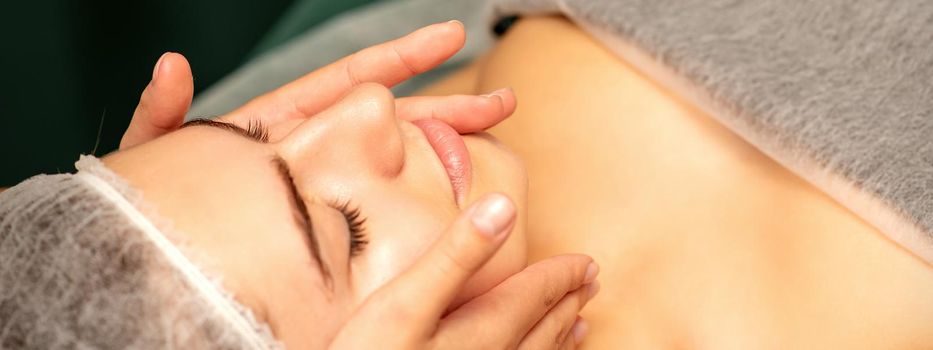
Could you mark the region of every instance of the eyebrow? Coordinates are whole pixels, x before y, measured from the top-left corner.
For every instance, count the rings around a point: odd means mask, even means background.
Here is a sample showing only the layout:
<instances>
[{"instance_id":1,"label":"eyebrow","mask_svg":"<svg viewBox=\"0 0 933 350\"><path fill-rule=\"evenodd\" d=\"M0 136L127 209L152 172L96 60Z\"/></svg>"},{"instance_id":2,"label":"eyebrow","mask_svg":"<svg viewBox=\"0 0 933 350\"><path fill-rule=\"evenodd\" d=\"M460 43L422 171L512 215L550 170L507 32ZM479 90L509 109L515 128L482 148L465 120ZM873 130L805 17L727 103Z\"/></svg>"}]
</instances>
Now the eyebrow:
<instances>
[{"instance_id":1,"label":"eyebrow","mask_svg":"<svg viewBox=\"0 0 933 350\"><path fill-rule=\"evenodd\" d=\"M285 161L276 154L272 159L272 163L287 186L289 190L291 199L295 204L300 215L299 225L301 225L307 236L311 247L312 255L324 277L326 284L331 285L331 275L328 266L324 264L321 258L320 248L304 198L300 194L295 185L290 169Z\"/></svg>"},{"instance_id":2,"label":"eyebrow","mask_svg":"<svg viewBox=\"0 0 933 350\"><path fill-rule=\"evenodd\" d=\"M295 211L299 213L298 223L302 228L308 238L312 256L321 272L327 285L332 286L332 278L329 267L321 260L320 246L312 224L309 212L305 201L296 187L292 173L286 161L278 155L274 155L271 161L273 166L288 189L291 202L294 203ZM232 123L206 119L193 119L183 124L181 128L193 126L207 126L222 129L263 144L268 142L268 135L260 122L250 122L248 129L244 128Z\"/></svg>"},{"instance_id":3,"label":"eyebrow","mask_svg":"<svg viewBox=\"0 0 933 350\"><path fill-rule=\"evenodd\" d=\"M182 124L179 128L184 128L194 126L208 126L232 132L236 134L250 139L257 142L264 143L268 143L269 135L261 121L251 119L246 129L233 123L214 120L210 119L199 118L197 119L193 119Z\"/></svg>"}]
</instances>

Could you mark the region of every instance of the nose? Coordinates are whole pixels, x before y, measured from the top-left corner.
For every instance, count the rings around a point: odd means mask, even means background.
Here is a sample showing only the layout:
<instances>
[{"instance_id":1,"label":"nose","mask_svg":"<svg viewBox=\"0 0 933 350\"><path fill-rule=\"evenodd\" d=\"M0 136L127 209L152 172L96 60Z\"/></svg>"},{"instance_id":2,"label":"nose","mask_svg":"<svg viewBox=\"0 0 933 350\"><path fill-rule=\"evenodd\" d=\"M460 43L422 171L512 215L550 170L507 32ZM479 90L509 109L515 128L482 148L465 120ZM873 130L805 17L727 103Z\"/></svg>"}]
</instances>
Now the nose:
<instances>
[{"instance_id":1,"label":"nose","mask_svg":"<svg viewBox=\"0 0 933 350\"><path fill-rule=\"evenodd\" d=\"M386 177L393 177L399 174L404 165L405 153L400 129L395 114L394 97L390 90L381 85L373 83L365 83L356 87L338 102L327 109L303 122L289 133L279 144L281 156L293 164L306 164L335 165L343 172L375 174Z\"/></svg>"}]
</instances>

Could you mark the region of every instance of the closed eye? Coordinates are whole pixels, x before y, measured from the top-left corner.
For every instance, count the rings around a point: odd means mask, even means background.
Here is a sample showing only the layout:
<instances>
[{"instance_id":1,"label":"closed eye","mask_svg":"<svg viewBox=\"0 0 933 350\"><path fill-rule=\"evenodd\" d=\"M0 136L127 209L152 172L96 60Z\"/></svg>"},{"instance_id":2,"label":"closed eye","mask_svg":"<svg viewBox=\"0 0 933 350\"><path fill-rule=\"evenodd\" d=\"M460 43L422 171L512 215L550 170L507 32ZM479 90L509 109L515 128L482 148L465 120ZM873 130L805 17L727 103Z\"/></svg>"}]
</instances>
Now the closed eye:
<instances>
[{"instance_id":1,"label":"closed eye","mask_svg":"<svg viewBox=\"0 0 933 350\"><path fill-rule=\"evenodd\" d=\"M368 243L364 228L366 218L362 217L360 208L357 206L351 206L349 200L339 205L335 206L343 215L346 221L349 233L349 251L350 257L356 256L362 252Z\"/></svg>"}]
</instances>

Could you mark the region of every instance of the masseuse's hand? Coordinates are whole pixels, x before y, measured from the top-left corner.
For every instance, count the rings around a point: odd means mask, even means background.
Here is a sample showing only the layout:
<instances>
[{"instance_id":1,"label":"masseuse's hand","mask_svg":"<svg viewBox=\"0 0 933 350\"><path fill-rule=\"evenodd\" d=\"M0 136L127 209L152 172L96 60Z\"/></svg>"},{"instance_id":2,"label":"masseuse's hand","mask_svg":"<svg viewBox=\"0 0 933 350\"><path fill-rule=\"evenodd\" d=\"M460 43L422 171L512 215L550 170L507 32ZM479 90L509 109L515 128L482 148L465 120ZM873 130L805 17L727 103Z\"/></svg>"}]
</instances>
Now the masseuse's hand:
<instances>
[{"instance_id":1,"label":"masseuse's hand","mask_svg":"<svg viewBox=\"0 0 933 350\"><path fill-rule=\"evenodd\" d=\"M331 344L332 349L533 349L573 349L582 339L587 327L577 316L580 310L599 289L595 280L598 269L589 257L582 255L563 255L539 262L514 275L493 289L445 315L445 310L462 286L497 250L509 234L515 219L515 206L502 194L489 194L467 208L445 233L407 270L371 295L342 328Z\"/></svg>"},{"instance_id":2,"label":"masseuse's hand","mask_svg":"<svg viewBox=\"0 0 933 350\"><path fill-rule=\"evenodd\" d=\"M425 27L398 39L367 48L304 76L271 92L256 98L223 118L246 126L251 118L259 118L264 125L271 125L286 121L308 118L340 99L344 94L360 83L373 82L390 87L441 64L463 47L465 40L464 28L460 22L446 22ZM193 87L190 67L182 55L166 52L156 65L152 80L143 93L138 106L120 145L121 149L145 142L177 129L182 123L191 102ZM435 118L443 120L462 133L478 131L494 125L512 113L515 107L515 98L510 90L500 90L484 96L460 95L437 97L414 97L398 99L396 115L405 120Z\"/></svg>"},{"instance_id":3,"label":"masseuse's hand","mask_svg":"<svg viewBox=\"0 0 933 350\"><path fill-rule=\"evenodd\" d=\"M182 123L191 103L193 94L193 80L190 65L181 54L168 52L162 55L154 67L151 81L145 88L129 125L120 142L120 150L150 140L177 129Z\"/></svg>"}]
</instances>

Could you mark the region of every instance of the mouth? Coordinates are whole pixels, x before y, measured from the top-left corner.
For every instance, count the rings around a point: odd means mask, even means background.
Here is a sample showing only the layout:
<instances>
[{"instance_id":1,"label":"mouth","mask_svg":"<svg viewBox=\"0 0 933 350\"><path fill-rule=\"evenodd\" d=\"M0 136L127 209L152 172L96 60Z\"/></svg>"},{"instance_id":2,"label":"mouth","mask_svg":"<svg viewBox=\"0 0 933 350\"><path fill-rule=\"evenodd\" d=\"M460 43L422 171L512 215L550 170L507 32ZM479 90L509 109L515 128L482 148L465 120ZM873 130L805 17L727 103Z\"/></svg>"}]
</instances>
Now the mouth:
<instances>
[{"instance_id":1,"label":"mouth","mask_svg":"<svg viewBox=\"0 0 933 350\"><path fill-rule=\"evenodd\" d=\"M411 122L422 131L443 165L451 183L456 202L460 205L464 204L472 179L472 165L469 153L462 137L450 125L435 119L424 119Z\"/></svg>"}]
</instances>

